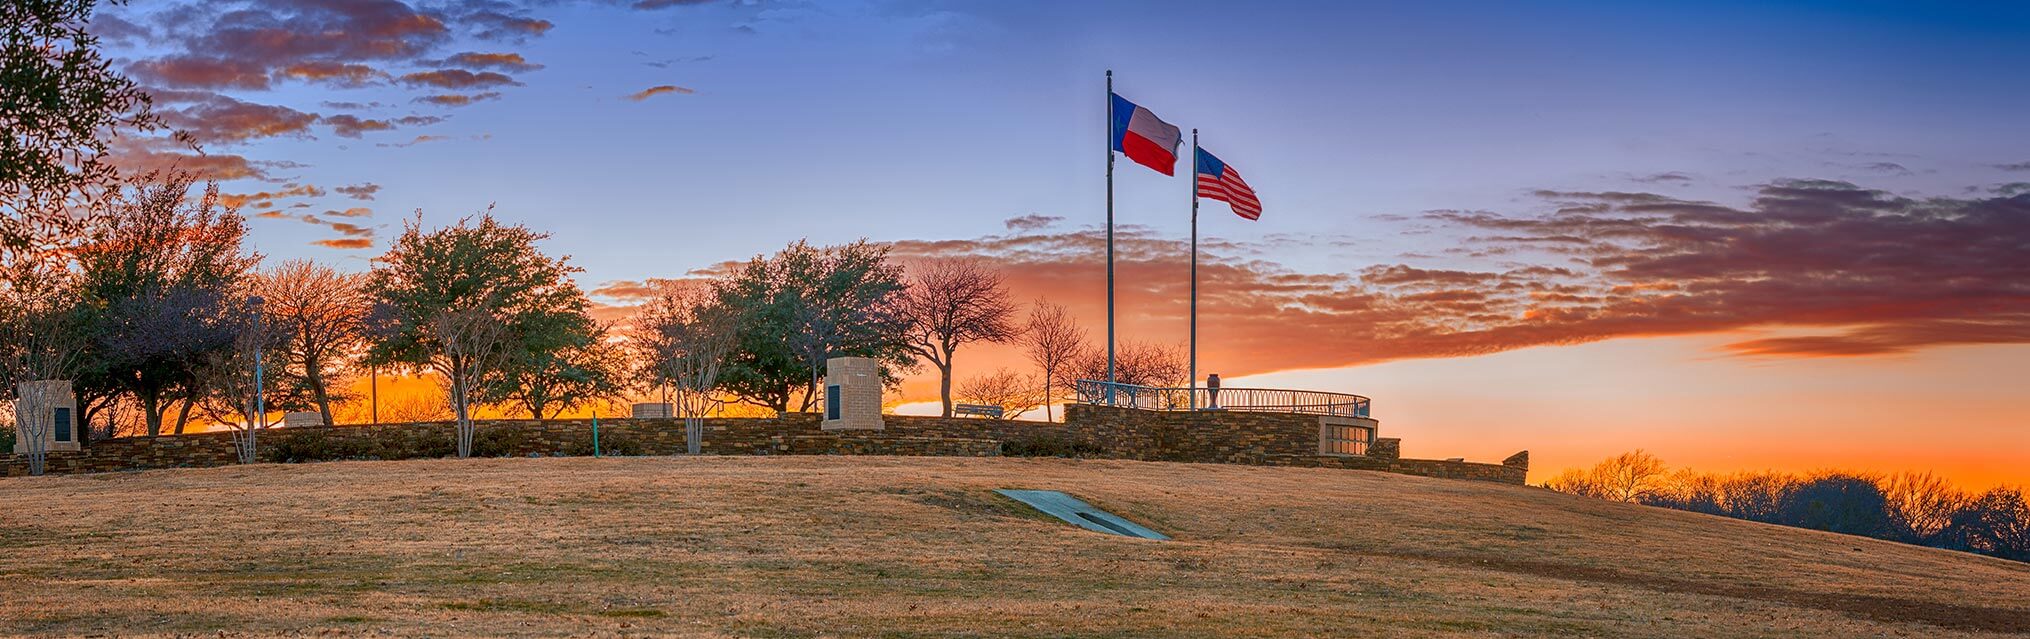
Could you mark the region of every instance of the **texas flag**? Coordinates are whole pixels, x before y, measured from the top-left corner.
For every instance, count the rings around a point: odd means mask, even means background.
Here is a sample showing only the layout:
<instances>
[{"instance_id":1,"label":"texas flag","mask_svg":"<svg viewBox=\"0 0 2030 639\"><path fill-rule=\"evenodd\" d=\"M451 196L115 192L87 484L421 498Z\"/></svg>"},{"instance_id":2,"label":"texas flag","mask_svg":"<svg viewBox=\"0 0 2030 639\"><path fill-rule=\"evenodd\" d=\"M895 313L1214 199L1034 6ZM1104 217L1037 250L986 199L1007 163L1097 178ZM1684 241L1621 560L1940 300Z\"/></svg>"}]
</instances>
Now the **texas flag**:
<instances>
[{"instance_id":1,"label":"texas flag","mask_svg":"<svg viewBox=\"0 0 2030 639\"><path fill-rule=\"evenodd\" d=\"M1167 175L1174 175L1177 148L1182 140L1180 128L1161 120L1150 111L1131 102L1116 94L1111 94L1111 129L1112 149L1126 155L1129 159Z\"/></svg>"}]
</instances>

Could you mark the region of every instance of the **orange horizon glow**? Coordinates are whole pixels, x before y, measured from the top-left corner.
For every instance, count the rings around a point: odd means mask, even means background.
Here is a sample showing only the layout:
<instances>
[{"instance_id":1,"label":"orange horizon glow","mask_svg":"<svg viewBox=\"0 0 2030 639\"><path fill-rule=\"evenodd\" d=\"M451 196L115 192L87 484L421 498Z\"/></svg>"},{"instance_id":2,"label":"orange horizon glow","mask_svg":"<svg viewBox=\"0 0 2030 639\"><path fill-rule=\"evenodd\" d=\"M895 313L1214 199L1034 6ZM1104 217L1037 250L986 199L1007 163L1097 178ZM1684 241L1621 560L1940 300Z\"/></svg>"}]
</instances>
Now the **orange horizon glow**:
<instances>
[{"instance_id":1,"label":"orange horizon glow","mask_svg":"<svg viewBox=\"0 0 2030 639\"><path fill-rule=\"evenodd\" d=\"M1839 470L1886 474L1931 471L1971 491L2002 485L2030 485L2030 443L2022 426L2030 401L2000 388L2030 371L2030 347L1964 347L1888 360L1746 360L1721 353L1717 348L1738 335L1616 340L1574 347L1545 347L1472 358L1415 360L1346 368L1278 371L1228 377L1229 387L1282 387L1356 393L1372 397L1384 436L1402 438L1405 456L1496 461L1520 449L1532 451L1531 483L1539 483L1568 468L1584 468L1614 454L1643 448L1677 468L1716 473L1771 471L1798 473ZM444 402L440 385L432 376L381 376L382 421L390 421L390 406L414 399ZM899 395L888 398L892 414L937 414L936 373L922 370L903 379ZM988 344L960 349L959 379L1005 367L1027 371L1028 365L1014 346ZM361 375L351 386L358 399L333 407L342 423L366 423L369 380ZM626 417L629 407L619 404L566 410L559 418ZM493 405L479 410L481 418L525 419L527 415ZM742 405L729 407L724 413L760 416L768 411ZM1933 381L1915 387L1903 381L1916 373ZM1217 360L1208 359L1201 371L1218 371ZM1783 389L1769 383L1772 379L1788 380ZM1040 409L1021 418L1042 419Z\"/></svg>"}]
</instances>

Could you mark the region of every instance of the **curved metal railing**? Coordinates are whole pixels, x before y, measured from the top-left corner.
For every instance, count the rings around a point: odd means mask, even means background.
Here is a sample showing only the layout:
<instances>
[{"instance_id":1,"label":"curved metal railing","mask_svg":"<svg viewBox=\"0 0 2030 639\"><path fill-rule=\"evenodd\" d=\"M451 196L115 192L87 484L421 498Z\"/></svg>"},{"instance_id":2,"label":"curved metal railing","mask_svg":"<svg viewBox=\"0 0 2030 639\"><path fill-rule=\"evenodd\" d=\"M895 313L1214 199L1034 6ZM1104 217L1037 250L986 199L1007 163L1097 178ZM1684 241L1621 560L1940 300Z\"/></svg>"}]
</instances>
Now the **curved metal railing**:
<instances>
[{"instance_id":1,"label":"curved metal railing","mask_svg":"<svg viewBox=\"0 0 2030 639\"><path fill-rule=\"evenodd\" d=\"M1077 400L1081 403L1163 411L1218 410L1255 412L1276 412L1369 418L1370 400L1363 396L1339 393L1283 389L1223 388L1215 391L1203 388L1154 387L1094 380L1077 380L1076 385Z\"/></svg>"}]
</instances>

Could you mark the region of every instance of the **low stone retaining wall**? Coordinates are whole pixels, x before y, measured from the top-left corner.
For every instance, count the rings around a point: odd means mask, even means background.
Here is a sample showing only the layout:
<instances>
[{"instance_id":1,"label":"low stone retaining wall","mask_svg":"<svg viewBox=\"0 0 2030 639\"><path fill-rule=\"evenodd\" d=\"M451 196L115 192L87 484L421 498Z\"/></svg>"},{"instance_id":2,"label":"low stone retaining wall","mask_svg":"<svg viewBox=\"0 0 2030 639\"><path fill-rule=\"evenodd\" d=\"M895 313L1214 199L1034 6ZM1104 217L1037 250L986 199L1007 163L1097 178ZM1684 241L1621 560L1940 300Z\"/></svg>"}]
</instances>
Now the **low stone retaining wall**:
<instances>
[{"instance_id":1,"label":"low stone retaining wall","mask_svg":"<svg viewBox=\"0 0 2030 639\"><path fill-rule=\"evenodd\" d=\"M1232 412L1160 412L1111 407L1070 405L1063 424L963 418L884 416L884 431L823 431L817 414L791 412L775 418L715 418L705 420L701 453L724 455L826 455L995 456L1004 454L1059 455L1140 460L1344 468L1522 484L1527 471L1527 453L1521 453L1502 464L1400 459L1396 440L1383 438L1371 445L1366 456L1318 456L1318 417L1305 415ZM450 457L454 452L455 426L447 421L406 424L268 429L258 435L261 462L294 462L360 459L376 460ZM238 462L231 432L126 438L92 442L84 452L51 452L45 470L49 473L102 472L229 465ZM484 457L592 455L591 420L558 420L489 420L478 423L474 454ZM682 419L600 419L601 453L611 455L674 455L688 450ZM25 458L0 458L0 476L26 475Z\"/></svg>"}]
</instances>

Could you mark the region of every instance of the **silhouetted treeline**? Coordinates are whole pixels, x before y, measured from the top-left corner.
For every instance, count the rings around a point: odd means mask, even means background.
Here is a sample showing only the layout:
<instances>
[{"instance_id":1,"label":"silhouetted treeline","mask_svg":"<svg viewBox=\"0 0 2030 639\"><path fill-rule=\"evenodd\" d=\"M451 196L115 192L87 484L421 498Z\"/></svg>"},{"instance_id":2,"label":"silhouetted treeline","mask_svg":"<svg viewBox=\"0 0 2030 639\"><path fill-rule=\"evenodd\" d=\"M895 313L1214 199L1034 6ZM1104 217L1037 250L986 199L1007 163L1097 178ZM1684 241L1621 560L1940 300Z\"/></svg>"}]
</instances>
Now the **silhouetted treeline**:
<instances>
[{"instance_id":1,"label":"silhouetted treeline","mask_svg":"<svg viewBox=\"0 0 2030 639\"><path fill-rule=\"evenodd\" d=\"M1825 471L1803 474L1764 471L1718 475L1683 469L1674 471L1654 456L1640 450L1607 459L1591 468L1567 470L1544 485L1562 492L1776 524L1870 537L1946 549L1972 552L2030 562L2030 505L2022 488L2003 486L1972 494L1931 473L1878 474L1844 471Z\"/></svg>"}]
</instances>

